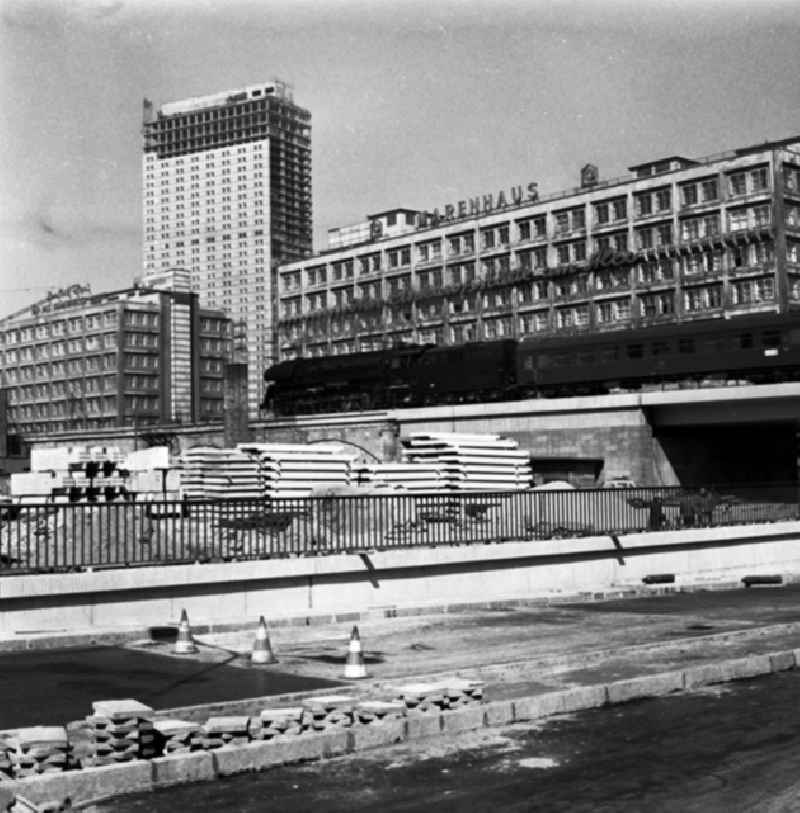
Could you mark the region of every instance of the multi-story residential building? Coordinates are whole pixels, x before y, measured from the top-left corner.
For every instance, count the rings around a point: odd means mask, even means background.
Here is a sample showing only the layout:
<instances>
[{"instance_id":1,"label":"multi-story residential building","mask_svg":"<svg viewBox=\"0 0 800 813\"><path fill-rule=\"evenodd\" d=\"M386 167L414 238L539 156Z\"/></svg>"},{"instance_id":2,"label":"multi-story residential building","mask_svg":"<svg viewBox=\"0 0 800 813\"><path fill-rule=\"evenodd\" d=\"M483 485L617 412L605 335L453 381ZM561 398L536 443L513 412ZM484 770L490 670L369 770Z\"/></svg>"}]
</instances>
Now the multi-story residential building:
<instances>
[{"instance_id":1,"label":"multi-story residential building","mask_svg":"<svg viewBox=\"0 0 800 813\"><path fill-rule=\"evenodd\" d=\"M800 136L699 159L672 157L631 167L628 177L599 181L594 166L584 166L581 186L540 198L536 184L478 198L448 206L411 233L367 240L282 266L279 271L280 310L277 337L280 359L376 349L396 341L452 343L586 331L617 330L637 326L800 307Z\"/></svg>"},{"instance_id":2,"label":"multi-story residential building","mask_svg":"<svg viewBox=\"0 0 800 813\"><path fill-rule=\"evenodd\" d=\"M312 239L310 113L294 104L291 89L283 82L275 81L162 105L157 111L145 99L143 174L144 259L145 281L165 268L180 267L190 270L192 289L199 293L201 305L223 309L236 321L244 323L248 360L248 403L250 415L257 415L263 387L263 370L273 362L274 293L276 263L299 259L311 253Z\"/></svg>"},{"instance_id":3,"label":"multi-story residential building","mask_svg":"<svg viewBox=\"0 0 800 813\"><path fill-rule=\"evenodd\" d=\"M222 420L224 366L230 351L231 322L222 311L203 309L179 272L162 275L160 288L140 287L93 295L87 286L74 285L0 320L0 387L6 391L9 435L25 436L38 433L130 425L142 426L174 422L201 422Z\"/></svg>"}]
</instances>

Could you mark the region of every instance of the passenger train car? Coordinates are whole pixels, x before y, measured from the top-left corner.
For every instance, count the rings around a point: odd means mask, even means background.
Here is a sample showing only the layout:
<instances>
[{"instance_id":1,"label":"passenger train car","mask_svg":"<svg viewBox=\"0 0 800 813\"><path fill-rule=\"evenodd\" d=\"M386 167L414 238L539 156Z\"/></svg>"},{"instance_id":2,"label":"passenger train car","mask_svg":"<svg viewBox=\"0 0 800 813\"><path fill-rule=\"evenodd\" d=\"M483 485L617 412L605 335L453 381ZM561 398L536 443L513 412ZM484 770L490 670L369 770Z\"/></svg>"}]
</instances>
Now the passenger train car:
<instances>
[{"instance_id":1,"label":"passenger train car","mask_svg":"<svg viewBox=\"0 0 800 813\"><path fill-rule=\"evenodd\" d=\"M262 407L280 415L346 411L633 391L652 385L696 386L702 383L800 381L800 314L778 315L773 313L609 332L477 342L458 345L406 345L366 353L287 360L266 371L267 391Z\"/></svg>"}]
</instances>

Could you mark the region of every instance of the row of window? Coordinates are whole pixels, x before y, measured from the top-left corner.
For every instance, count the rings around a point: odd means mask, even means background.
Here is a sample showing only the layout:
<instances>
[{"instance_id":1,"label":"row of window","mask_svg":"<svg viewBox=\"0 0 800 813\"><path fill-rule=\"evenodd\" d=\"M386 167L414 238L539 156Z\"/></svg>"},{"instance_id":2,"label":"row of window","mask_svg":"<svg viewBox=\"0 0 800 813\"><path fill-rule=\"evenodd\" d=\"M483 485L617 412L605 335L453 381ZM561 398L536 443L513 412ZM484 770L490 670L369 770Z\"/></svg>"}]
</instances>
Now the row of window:
<instances>
[{"instance_id":1,"label":"row of window","mask_svg":"<svg viewBox=\"0 0 800 813\"><path fill-rule=\"evenodd\" d=\"M607 269L580 273L552 283L555 297L587 292L590 288L599 291L632 286L632 280L638 283L649 284L672 281L680 272L685 278L699 274L720 273L726 268L731 271L768 266L774 262L774 249L770 242L744 244L732 248L697 251L682 255L676 259L665 257L637 262L632 273L625 269ZM373 281L284 299L281 303L281 314L284 319L307 313L350 306L357 302L381 299L384 289L381 281ZM421 292L438 290L445 286L465 285L476 279L492 279L509 270L508 257L484 260L479 273L475 263L463 263L448 268L446 273L441 269L422 270L417 272L417 290ZM387 279L386 293L390 296L412 289L412 278L409 273ZM545 269L544 257L533 252L526 252L520 266L527 270ZM522 302L527 301L528 291L549 291L549 281L542 280L526 285L518 285ZM787 246L787 257L800 257L800 241L790 241ZM545 299L549 294L543 293L535 298Z\"/></svg>"}]
</instances>

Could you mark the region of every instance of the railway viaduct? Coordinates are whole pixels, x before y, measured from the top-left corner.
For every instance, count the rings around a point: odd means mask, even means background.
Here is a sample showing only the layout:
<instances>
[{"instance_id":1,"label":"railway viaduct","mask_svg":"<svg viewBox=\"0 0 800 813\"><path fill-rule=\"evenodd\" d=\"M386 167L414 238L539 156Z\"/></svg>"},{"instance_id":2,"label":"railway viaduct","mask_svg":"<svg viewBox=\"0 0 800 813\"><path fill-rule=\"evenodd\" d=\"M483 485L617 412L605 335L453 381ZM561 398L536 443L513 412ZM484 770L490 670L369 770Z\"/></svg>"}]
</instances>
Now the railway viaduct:
<instances>
[{"instance_id":1,"label":"railway viaduct","mask_svg":"<svg viewBox=\"0 0 800 813\"><path fill-rule=\"evenodd\" d=\"M543 481L568 477L586 486L620 475L628 475L640 484L682 484L799 481L800 433L800 383L789 383L643 392L601 396L548 399L333 414L264 420L245 425L172 426L84 431L28 438L30 445L81 443L119 445L127 448L168 441L174 452L197 445L231 445L242 439L270 442L344 442L371 460L393 460L399 458L401 437L417 431L447 431L500 434L518 440L521 447L530 449L536 478Z\"/></svg>"}]
</instances>

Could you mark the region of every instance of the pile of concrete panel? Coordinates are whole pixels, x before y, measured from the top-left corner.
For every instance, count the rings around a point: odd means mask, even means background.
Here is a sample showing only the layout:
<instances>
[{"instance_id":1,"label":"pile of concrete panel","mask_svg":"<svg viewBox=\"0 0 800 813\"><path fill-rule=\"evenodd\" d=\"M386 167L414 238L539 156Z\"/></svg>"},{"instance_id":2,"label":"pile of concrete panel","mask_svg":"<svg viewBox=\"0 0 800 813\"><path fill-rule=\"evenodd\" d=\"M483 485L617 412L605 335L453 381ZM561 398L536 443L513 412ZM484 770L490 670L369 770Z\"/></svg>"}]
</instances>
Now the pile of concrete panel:
<instances>
[{"instance_id":1,"label":"pile of concrete panel","mask_svg":"<svg viewBox=\"0 0 800 813\"><path fill-rule=\"evenodd\" d=\"M257 499L262 496L258 461L252 456L235 449L221 449L209 447L197 447L184 452L181 458L183 469L181 476L181 488L182 496L192 499L222 499L245 498Z\"/></svg>"},{"instance_id":2,"label":"pile of concrete panel","mask_svg":"<svg viewBox=\"0 0 800 813\"><path fill-rule=\"evenodd\" d=\"M251 719L250 735L253 740L269 740L282 735L300 735L305 729L303 720L304 716L304 709L301 705L294 707L270 708L261 710L259 717Z\"/></svg>"},{"instance_id":3,"label":"pile of concrete panel","mask_svg":"<svg viewBox=\"0 0 800 813\"><path fill-rule=\"evenodd\" d=\"M344 695L326 695L313 697L303 702L304 710L303 721L306 728L316 731L322 731L332 728L349 727L353 725L356 700L352 696Z\"/></svg>"},{"instance_id":4,"label":"pile of concrete panel","mask_svg":"<svg viewBox=\"0 0 800 813\"><path fill-rule=\"evenodd\" d=\"M37 726L20 729L5 740L5 758L3 762L8 764L8 773L15 778L20 778L48 772L59 772L67 769L70 753L70 747L66 729L61 726Z\"/></svg>"},{"instance_id":5,"label":"pile of concrete panel","mask_svg":"<svg viewBox=\"0 0 800 813\"><path fill-rule=\"evenodd\" d=\"M402 439L402 456L404 461L428 466L441 472L444 487L451 490L489 491L494 490L523 490L530 487L532 475L529 451L518 449L518 442L495 435L466 434L441 432L437 433L414 433Z\"/></svg>"},{"instance_id":6,"label":"pile of concrete panel","mask_svg":"<svg viewBox=\"0 0 800 813\"><path fill-rule=\"evenodd\" d=\"M304 498L316 493L349 488L351 478L351 468L355 459L354 455L339 444L288 444L244 443L236 448L257 458L260 467L262 495L269 498Z\"/></svg>"},{"instance_id":7,"label":"pile of concrete panel","mask_svg":"<svg viewBox=\"0 0 800 813\"><path fill-rule=\"evenodd\" d=\"M60 446L48 448L33 448L30 457L30 472L12 474L10 480L10 496L22 499L44 499L55 502L84 502L111 501L130 494L150 495L155 498L162 497L165 489L175 488L175 474L169 477L169 450L166 446L150 448L125 454L116 446ZM162 474L163 470L168 472L166 482Z\"/></svg>"},{"instance_id":8,"label":"pile of concrete panel","mask_svg":"<svg viewBox=\"0 0 800 813\"><path fill-rule=\"evenodd\" d=\"M400 489L410 492L425 492L443 489L447 483L442 467L425 463L392 463L366 464L355 466L352 471L351 480L353 484L359 487Z\"/></svg>"},{"instance_id":9,"label":"pile of concrete panel","mask_svg":"<svg viewBox=\"0 0 800 813\"><path fill-rule=\"evenodd\" d=\"M194 722L168 718L170 719L155 720L153 725L156 733L156 740L159 750L166 754L189 752L202 749L200 724Z\"/></svg>"},{"instance_id":10,"label":"pile of concrete panel","mask_svg":"<svg viewBox=\"0 0 800 813\"><path fill-rule=\"evenodd\" d=\"M199 742L204 750L213 750L230 745L243 745L250 741L249 729L250 725L250 718L245 715L212 716L202 725L199 738Z\"/></svg>"},{"instance_id":11,"label":"pile of concrete panel","mask_svg":"<svg viewBox=\"0 0 800 813\"><path fill-rule=\"evenodd\" d=\"M131 698L124 700L98 701L92 703L93 713L86 718L89 735L89 754L85 764L95 766L115 764L139 758L147 759L159 755L158 744L152 719L153 709Z\"/></svg>"},{"instance_id":12,"label":"pile of concrete panel","mask_svg":"<svg viewBox=\"0 0 800 813\"><path fill-rule=\"evenodd\" d=\"M402 702L408 710L424 711L441 711L471 704L478 704L482 702L484 686L483 682L454 678L444 681L405 684L396 688L398 700Z\"/></svg>"},{"instance_id":13,"label":"pile of concrete panel","mask_svg":"<svg viewBox=\"0 0 800 813\"><path fill-rule=\"evenodd\" d=\"M359 702L356 706L354 711L355 721L362 724L377 723L400 718L406 715L406 706L404 702L399 700L395 701L368 700Z\"/></svg>"}]
</instances>

